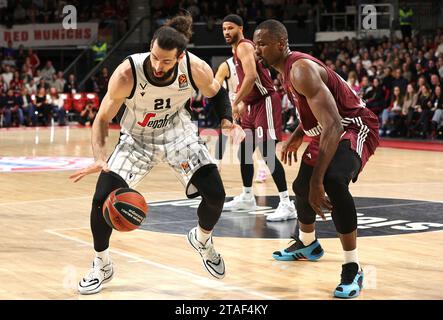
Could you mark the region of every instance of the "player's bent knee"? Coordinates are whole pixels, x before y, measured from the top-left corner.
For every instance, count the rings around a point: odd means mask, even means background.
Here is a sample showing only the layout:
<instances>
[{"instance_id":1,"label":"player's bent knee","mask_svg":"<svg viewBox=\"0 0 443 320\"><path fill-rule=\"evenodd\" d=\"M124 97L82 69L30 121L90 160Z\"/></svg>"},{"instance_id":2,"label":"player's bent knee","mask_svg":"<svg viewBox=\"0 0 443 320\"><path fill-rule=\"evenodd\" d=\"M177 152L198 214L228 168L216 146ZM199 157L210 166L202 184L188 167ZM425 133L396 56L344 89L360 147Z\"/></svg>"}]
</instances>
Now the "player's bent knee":
<instances>
[{"instance_id":1,"label":"player's bent knee","mask_svg":"<svg viewBox=\"0 0 443 320\"><path fill-rule=\"evenodd\" d=\"M333 212L332 216L336 230L339 234L348 234L354 232L357 228L357 218L355 213L352 213L346 214L346 212L337 213Z\"/></svg>"},{"instance_id":2,"label":"player's bent knee","mask_svg":"<svg viewBox=\"0 0 443 320\"><path fill-rule=\"evenodd\" d=\"M93 198L93 203L99 206L102 206L104 202L110 193L115 190L121 188L128 188L128 185L123 178L119 175L111 171L107 172L102 171L100 174L96 185L96 189Z\"/></svg>"}]
</instances>

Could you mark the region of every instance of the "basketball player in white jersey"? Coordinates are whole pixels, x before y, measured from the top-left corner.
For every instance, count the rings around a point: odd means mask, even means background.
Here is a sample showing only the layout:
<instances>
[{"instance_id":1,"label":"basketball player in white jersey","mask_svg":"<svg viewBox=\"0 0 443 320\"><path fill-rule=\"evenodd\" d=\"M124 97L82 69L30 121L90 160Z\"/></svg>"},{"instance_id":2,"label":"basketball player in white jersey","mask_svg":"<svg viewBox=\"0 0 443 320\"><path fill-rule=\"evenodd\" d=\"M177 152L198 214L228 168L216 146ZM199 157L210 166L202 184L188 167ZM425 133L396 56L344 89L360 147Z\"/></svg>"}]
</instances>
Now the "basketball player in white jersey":
<instances>
[{"instance_id":1,"label":"basketball player in white jersey","mask_svg":"<svg viewBox=\"0 0 443 320\"><path fill-rule=\"evenodd\" d=\"M223 259L214 248L212 238L212 231L221 214L225 197L224 187L215 164L206 147L198 136L198 128L192 121L188 111L191 97L196 89L210 99L221 121L222 130L239 142L244 138L244 133L239 126L232 123L232 112L227 93L214 78L211 68L202 60L185 50L191 34L192 18L188 16L177 16L156 31L151 42L151 52L131 55L116 68L109 82L108 91L102 102L92 129L92 146L95 160L94 164L73 174L71 178L76 182L86 175L101 171L98 179L91 210L91 227L94 243L95 256L92 269L78 284L78 289L81 294L92 294L102 290L103 284L111 280L114 274L113 265L109 255L109 241L112 231L104 219L102 213L102 205L111 191L123 187L133 187L147 175L156 163L161 161L169 164L185 187L186 193L189 199L201 195L202 200L197 210L199 220L197 226L188 233L187 240L200 255L206 270L213 276L220 279L225 276L225 267ZM119 142L110 157L106 154L105 139L108 134L108 124L116 114L123 103L127 106L120 122L121 132Z\"/></svg>"},{"instance_id":2,"label":"basketball player in white jersey","mask_svg":"<svg viewBox=\"0 0 443 320\"><path fill-rule=\"evenodd\" d=\"M234 103L239 82L235 65L233 56L224 61L220 64L215 75L215 79L227 90L231 104L232 105ZM215 154L216 160L220 170L221 168L220 164L225 150L227 139L221 134L220 134L216 143L216 150ZM266 181L267 175L266 164L264 160L257 157L255 157L256 162L257 160L258 166L257 175L255 181L262 183Z\"/></svg>"}]
</instances>

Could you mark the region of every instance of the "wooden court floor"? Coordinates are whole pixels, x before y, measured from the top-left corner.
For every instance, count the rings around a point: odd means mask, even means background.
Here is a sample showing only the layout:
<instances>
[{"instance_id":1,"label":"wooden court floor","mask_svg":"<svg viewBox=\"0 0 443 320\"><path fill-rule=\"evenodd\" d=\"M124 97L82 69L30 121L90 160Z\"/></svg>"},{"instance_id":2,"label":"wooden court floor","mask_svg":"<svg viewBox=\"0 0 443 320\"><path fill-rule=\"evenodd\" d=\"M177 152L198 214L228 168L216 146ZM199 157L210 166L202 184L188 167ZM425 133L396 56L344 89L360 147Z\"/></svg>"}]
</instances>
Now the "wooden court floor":
<instances>
[{"instance_id":1,"label":"wooden court floor","mask_svg":"<svg viewBox=\"0 0 443 320\"><path fill-rule=\"evenodd\" d=\"M214 237L217 250L224 255L227 271L225 280L213 280L203 268L200 258L188 245L183 235L138 230L128 233L114 232L111 241L111 256L115 265L115 277L100 294L89 296L80 296L75 289L77 282L89 268L93 257L89 227L89 210L97 175L87 177L75 185L67 179L72 170L51 172L0 172L0 299L321 299L332 299L332 290L338 284L342 260L341 247L337 238L320 239L326 254L319 262L278 262L272 259L272 252L287 246L289 239L260 239L233 237ZM363 237L359 239L359 254L361 263L366 272L366 287L358 299L443 299L443 232L436 231L379 237ZM443 153L435 152L379 148L356 183L351 185L353 196L424 200L439 202L443 201ZM71 128L0 130L0 157L41 156L91 157L90 129ZM184 199L183 189L168 167L162 164L155 168L137 188L150 201ZM230 164L233 153L228 150L221 172L227 195L235 196L242 190L238 164ZM276 195L277 191L271 178L264 184L254 184L256 195ZM289 188L297 173L298 164L292 167L285 166ZM110 152L118 139L118 131L112 129L108 144ZM208 146L213 148L215 138L208 137Z\"/></svg>"}]
</instances>

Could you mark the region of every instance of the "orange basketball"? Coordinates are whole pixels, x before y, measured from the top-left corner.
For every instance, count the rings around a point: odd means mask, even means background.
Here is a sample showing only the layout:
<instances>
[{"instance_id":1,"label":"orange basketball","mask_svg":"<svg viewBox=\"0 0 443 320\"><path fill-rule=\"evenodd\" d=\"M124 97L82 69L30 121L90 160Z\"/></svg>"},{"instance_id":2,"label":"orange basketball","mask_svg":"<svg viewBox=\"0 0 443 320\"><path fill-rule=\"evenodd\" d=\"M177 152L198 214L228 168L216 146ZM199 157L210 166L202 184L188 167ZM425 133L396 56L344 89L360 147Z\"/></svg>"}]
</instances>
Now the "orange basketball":
<instances>
[{"instance_id":1,"label":"orange basketball","mask_svg":"<svg viewBox=\"0 0 443 320\"><path fill-rule=\"evenodd\" d=\"M146 217L148 211L148 207L145 198L138 192L129 188L120 188L110 193L103 206L103 214L106 221L113 229L124 232L131 231L138 228L142 223Z\"/></svg>"}]
</instances>

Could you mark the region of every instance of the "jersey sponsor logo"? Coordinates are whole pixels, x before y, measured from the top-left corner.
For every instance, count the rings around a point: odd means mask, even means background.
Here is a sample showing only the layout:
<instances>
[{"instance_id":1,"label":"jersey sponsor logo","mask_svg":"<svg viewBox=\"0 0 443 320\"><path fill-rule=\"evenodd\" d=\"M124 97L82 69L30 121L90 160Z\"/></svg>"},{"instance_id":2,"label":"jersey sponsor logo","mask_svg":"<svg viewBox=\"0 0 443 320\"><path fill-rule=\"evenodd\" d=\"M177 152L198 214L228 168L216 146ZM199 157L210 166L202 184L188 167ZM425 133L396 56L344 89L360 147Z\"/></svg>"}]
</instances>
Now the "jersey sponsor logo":
<instances>
[{"instance_id":1,"label":"jersey sponsor logo","mask_svg":"<svg viewBox=\"0 0 443 320\"><path fill-rule=\"evenodd\" d=\"M439 202L383 198L376 198L354 197L357 211L357 225L359 237L374 236L401 235L420 232L443 231L443 216L439 213L443 211L443 203ZM257 207L254 211L244 210L223 212L223 219L219 220L215 229L215 236L254 238L290 238L297 224L297 219L280 222L266 222L266 216L275 211L279 203L279 196L257 196ZM178 199L166 201L149 202L150 210L149 218L140 227L145 230L178 234L183 233L194 227L197 220L195 213L201 201L200 199ZM325 213L326 221L317 216L316 231L319 238L336 238L336 230L330 213ZM174 223L169 222L172 218Z\"/></svg>"},{"instance_id":2,"label":"jersey sponsor logo","mask_svg":"<svg viewBox=\"0 0 443 320\"><path fill-rule=\"evenodd\" d=\"M185 74L181 74L178 79L179 85L179 87L180 89L188 87L188 83L187 76Z\"/></svg>"},{"instance_id":3,"label":"jersey sponsor logo","mask_svg":"<svg viewBox=\"0 0 443 320\"><path fill-rule=\"evenodd\" d=\"M4 173L7 172L44 172L53 171L76 170L89 166L94 162L93 158L75 157L43 157L23 156L21 157L0 157L0 172Z\"/></svg>"},{"instance_id":4,"label":"jersey sponsor logo","mask_svg":"<svg viewBox=\"0 0 443 320\"><path fill-rule=\"evenodd\" d=\"M139 84L142 90L146 90L145 89L147 85L147 83L144 84L144 85L140 83Z\"/></svg>"},{"instance_id":5,"label":"jersey sponsor logo","mask_svg":"<svg viewBox=\"0 0 443 320\"><path fill-rule=\"evenodd\" d=\"M154 113L150 113L146 114L143 121L142 122L138 122L136 123L142 127L146 127L150 128L155 129L163 128L169 125L172 119L169 114L166 114L164 118L160 119L152 120L150 120L156 116L156 114Z\"/></svg>"}]
</instances>

